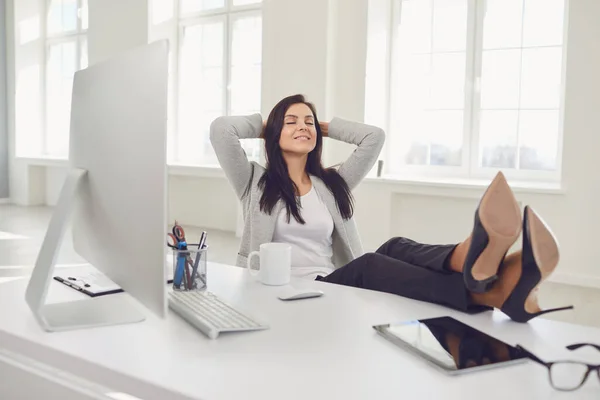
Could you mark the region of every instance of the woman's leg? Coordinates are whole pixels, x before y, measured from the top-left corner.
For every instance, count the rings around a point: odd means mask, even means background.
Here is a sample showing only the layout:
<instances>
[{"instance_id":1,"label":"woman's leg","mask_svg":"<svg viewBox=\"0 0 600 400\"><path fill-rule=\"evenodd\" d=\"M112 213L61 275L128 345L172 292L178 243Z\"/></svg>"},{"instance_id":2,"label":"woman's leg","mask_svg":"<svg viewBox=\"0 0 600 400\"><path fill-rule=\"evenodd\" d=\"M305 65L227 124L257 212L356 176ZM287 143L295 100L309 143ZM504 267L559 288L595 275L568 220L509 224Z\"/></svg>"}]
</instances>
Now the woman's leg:
<instances>
[{"instance_id":1,"label":"woman's leg","mask_svg":"<svg viewBox=\"0 0 600 400\"><path fill-rule=\"evenodd\" d=\"M369 253L362 256L325 277L318 277L321 281L396 294L401 296L442 305L470 313L474 313L495 308L500 309L510 295L521 278L522 270L522 252L518 251L507 256L499 272L499 279L491 290L485 293L473 293L467 289L461 274L449 271L436 271L404 262L379 253ZM537 306L529 311L530 313L542 310ZM537 288L530 294L533 298L537 293Z\"/></svg>"},{"instance_id":2,"label":"woman's leg","mask_svg":"<svg viewBox=\"0 0 600 400\"><path fill-rule=\"evenodd\" d=\"M458 244L444 245L433 245L420 243L404 237L396 237L389 240L380 247L376 252L407 263L437 271L449 271L462 272L462 268L469 245L468 239Z\"/></svg>"},{"instance_id":3,"label":"woman's leg","mask_svg":"<svg viewBox=\"0 0 600 400\"><path fill-rule=\"evenodd\" d=\"M327 276L316 278L321 281L390 293L417 300L438 304L469 313L475 313L496 308L501 309L519 282L523 271L521 251L510 254L506 257L498 273L499 277L492 289L485 293L473 293L468 290L460 273L442 270L439 271L407 263L380 253L369 253L362 256ZM540 310L538 303L527 312L533 313ZM530 295L533 299L537 293L537 288Z\"/></svg>"},{"instance_id":4,"label":"woman's leg","mask_svg":"<svg viewBox=\"0 0 600 400\"><path fill-rule=\"evenodd\" d=\"M408 263L380 253L368 253L356 259L345 266L336 270L327 276L318 279L326 282L390 293L417 300L439 304L462 311L472 313L490 310L487 306L479 305L472 301L470 293L466 288L461 274L441 269L439 271ZM444 256L444 252L449 254L452 249L439 250L440 254L432 252L432 259L437 260Z\"/></svg>"}]
</instances>

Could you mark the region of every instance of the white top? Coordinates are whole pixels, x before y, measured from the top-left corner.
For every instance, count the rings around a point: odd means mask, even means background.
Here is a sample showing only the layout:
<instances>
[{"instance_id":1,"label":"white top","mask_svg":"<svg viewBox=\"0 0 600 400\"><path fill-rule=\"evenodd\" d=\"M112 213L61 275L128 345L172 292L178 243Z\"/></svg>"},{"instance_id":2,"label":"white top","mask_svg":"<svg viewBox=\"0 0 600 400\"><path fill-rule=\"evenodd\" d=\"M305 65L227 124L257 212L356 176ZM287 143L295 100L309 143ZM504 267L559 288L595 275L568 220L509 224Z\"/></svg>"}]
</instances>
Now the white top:
<instances>
[{"instance_id":1,"label":"white top","mask_svg":"<svg viewBox=\"0 0 600 400\"><path fill-rule=\"evenodd\" d=\"M571 393L558 393L549 385L547 369L533 362L456 377L447 376L421 359L378 336L371 325L449 315L511 344L519 343L545 360L572 359L598 364L598 352L591 348L569 352L564 346L575 343L599 341L600 329L537 318L524 325L512 322L499 311L470 315L444 307L384 293L292 277L292 285L299 289L318 289L326 293L320 298L285 302L276 298L281 288L263 285L243 269L208 262L208 289L233 306L270 325L270 330L224 334L212 341L169 309L166 320L146 312L147 320L139 323L54 333L44 332L36 322L24 299L26 278L0 284L0 346L124 393L146 400L235 400L374 399L383 400L414 399L480 400L484 392L487 400L554 399L598 400L600 382L595 374L589 377L583 388ZM49 287L49 302L92 299L54 280ZM0 399L40 397L6 395L0 383ZM20 378L25 391L30 383ZM128 296L122 293L109 296Z\"/></svg>"},{"instance_id":2,"label":"white top","mask_svg":"<svg viewBox=\"0 0 600 400\"><path fill-rule=\"evenodd\" d=\"M319 275L326 276L334 270L334 266L332 262L332 236L334 225L332 217L324 203L312 185L309 192L299 198L301 207L300 212L306 224L300 224L292 217L287 222L287 212L284 207L278 214L273 237L273 242L289 243L292 248L291 260L293 276L314 279Z\"/></svg>"}]
</instances>

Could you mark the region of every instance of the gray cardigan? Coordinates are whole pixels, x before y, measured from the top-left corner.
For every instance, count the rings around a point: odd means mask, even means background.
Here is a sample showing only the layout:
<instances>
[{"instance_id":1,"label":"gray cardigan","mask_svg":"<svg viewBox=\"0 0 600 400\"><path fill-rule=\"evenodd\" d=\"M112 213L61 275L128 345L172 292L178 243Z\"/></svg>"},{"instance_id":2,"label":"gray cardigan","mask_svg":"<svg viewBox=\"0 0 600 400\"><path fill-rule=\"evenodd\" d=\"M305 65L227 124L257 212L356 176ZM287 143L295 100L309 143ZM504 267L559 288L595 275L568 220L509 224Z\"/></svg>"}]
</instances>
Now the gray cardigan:
<instances>
[{"instance_id":1,"label":"gray cardigan","mask_svg":"<svg viewBox=\"0 0 600 400\"><path fill-rule=\"evenodd\" d=\"M265 171L264 167L254 162L249 162L239 140L260 137L263 129L263 121L260 113L249 116L238 116L218 117L210 126L210 138L220 164L242 205L244 228L236 264L245 268L249 253L258 250L260 245L272 241L278 212L285 206L281 199L270 215L261 211L259 203L262 193L258 186L259 180ZM340 165L338 172L352 190L359 184L372 168L378 157L385 141L384 131L376 127L335 118L329 123L328 134L330 138L353 144L358 146L350 157ZM363 254L360 238L353 218L345 221L339 212L335 199L323 182L315 176L310 176L313 186L326 205L333 219L334 227L332 238L333 255L332 262L337 269ZM257 258L253 258L253 268L257 266Z\"/></svg>"}]
</instances>

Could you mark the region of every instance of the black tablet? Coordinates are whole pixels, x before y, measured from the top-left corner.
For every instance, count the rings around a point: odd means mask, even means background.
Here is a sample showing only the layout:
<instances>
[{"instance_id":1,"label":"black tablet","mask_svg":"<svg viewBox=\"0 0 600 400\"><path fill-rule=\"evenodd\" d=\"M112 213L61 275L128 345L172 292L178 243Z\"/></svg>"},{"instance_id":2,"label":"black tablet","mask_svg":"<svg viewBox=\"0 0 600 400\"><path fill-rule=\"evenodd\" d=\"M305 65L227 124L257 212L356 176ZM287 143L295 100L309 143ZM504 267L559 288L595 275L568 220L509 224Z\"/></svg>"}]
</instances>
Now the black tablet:
<instances>
[{"instance_id":1,"label":"black tablet","mask_svg":"<svg viewBox=\"0 0 600 400\"><path fill-rule=\"evenodd\" d=\"M395 344L402 347L419 356L449 374L457 374L495 367L510 365L526 360L525 356L516 348L503 342L451 317L445 316L443 317L408 321L396 324L377 325L372 327L381 335Z\"/></svg>"}]
</instances>

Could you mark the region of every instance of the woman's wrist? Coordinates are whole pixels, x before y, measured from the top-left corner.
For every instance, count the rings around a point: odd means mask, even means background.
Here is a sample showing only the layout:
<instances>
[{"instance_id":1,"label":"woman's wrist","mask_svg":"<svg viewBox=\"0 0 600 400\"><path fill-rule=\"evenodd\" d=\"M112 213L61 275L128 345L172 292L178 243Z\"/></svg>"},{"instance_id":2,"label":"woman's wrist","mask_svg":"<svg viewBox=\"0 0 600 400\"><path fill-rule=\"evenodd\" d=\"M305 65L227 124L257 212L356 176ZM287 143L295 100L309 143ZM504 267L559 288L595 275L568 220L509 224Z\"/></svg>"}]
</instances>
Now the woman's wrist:
<instances>
[{"instance_id":1,"label":"woman's wrist","mask_svg":"<svg viewBox=\"0 0 600 400\"><path fill-rule=\"evenodd\" d=\"M327 137L329 134L329 123L327 122L319 122L320 127L322 134L322 136Z\"/></svg>"}]
</instances>

